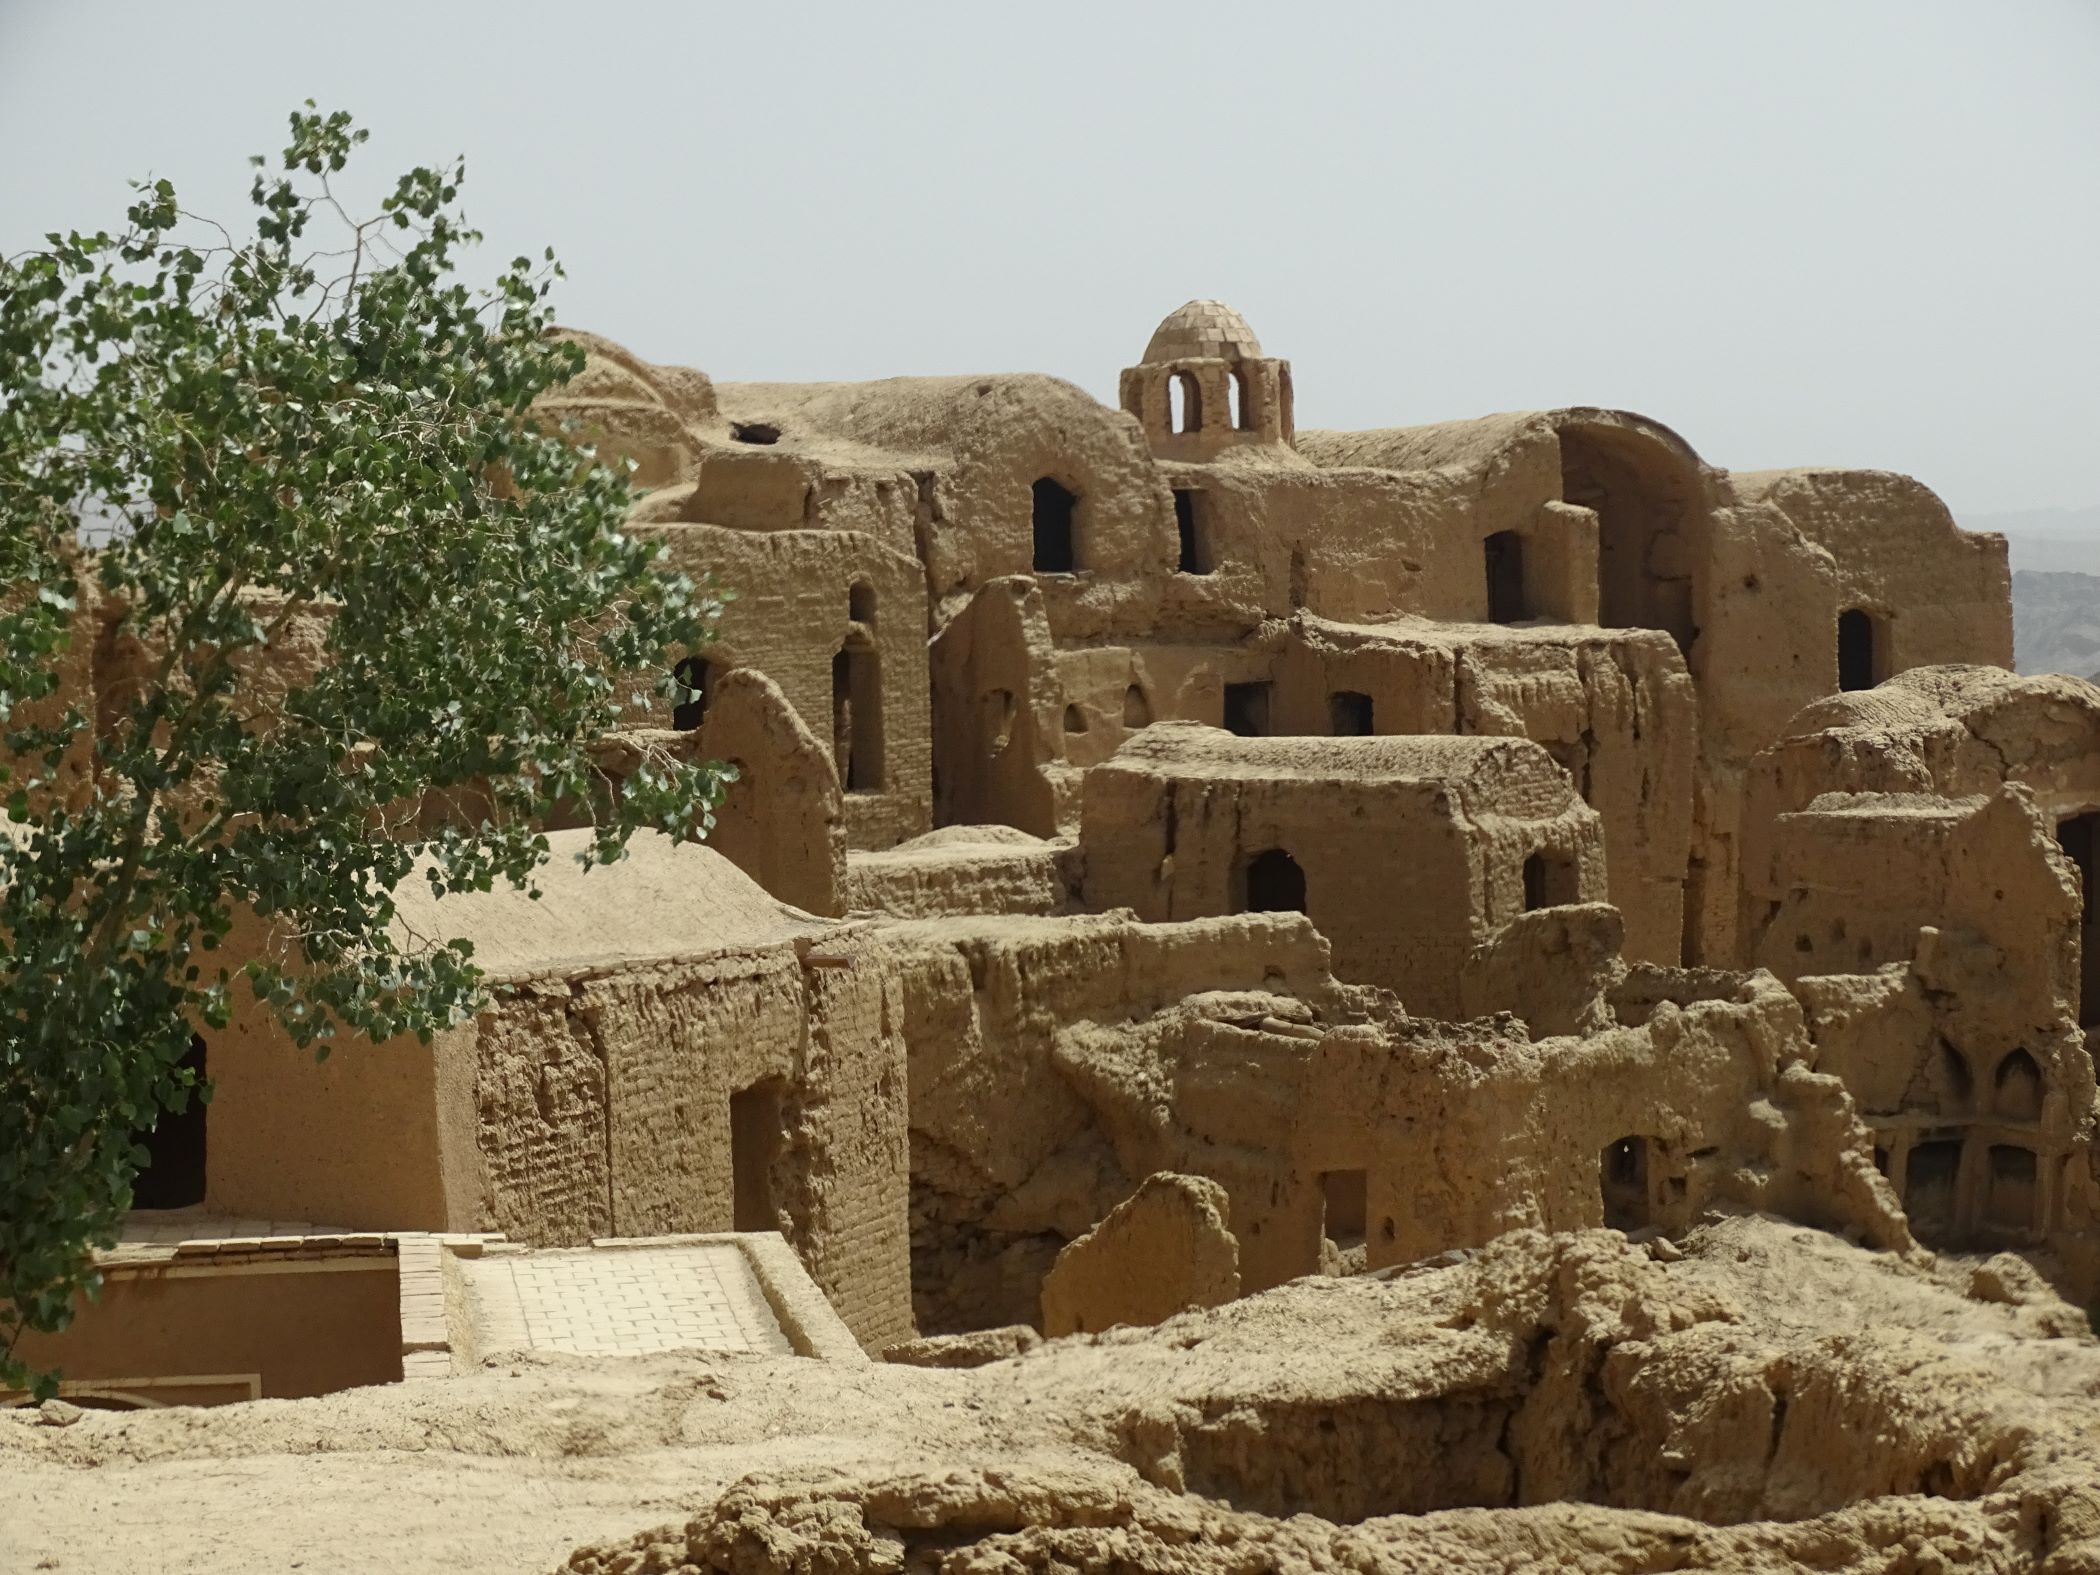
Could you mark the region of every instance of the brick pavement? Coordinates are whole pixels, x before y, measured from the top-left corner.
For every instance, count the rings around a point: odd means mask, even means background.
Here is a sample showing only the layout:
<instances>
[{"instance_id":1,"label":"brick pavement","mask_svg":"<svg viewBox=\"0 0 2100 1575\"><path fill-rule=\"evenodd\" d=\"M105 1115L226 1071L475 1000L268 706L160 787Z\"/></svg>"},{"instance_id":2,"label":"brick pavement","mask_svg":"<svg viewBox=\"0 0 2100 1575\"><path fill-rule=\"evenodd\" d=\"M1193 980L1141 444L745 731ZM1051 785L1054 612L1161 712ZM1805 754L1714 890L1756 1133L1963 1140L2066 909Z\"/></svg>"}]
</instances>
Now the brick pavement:
<instances>
[{"instance_id":1,"label":"brick pavement","mask_svg":"<svg viewBox=\"0 0 2100 1575\"><path fill-rule=\"evenodd\" d=\"M690 1349L795 1355L740 1249L727 1243L640 1248L554 1249L521 1254L499 1253L460 1261L477 1348L484 1353L529 1347L592 1356Z\"/></svg>"}]
</instances>

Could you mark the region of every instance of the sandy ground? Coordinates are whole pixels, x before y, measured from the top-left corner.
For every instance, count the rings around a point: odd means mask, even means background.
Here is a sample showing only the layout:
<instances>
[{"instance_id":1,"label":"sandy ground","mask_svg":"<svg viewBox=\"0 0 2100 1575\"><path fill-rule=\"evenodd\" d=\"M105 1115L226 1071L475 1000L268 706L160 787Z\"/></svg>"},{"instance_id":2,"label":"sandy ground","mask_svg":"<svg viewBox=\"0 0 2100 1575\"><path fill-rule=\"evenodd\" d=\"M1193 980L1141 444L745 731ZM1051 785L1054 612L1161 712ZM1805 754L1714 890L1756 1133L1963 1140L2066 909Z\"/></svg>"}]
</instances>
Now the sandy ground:
<instances>
[{"instance_id":1,"label":"sandy ground","mask_svg":"<svg viewBox=\"0 0 2100 1575\"><path fill-rule=\"evenodd\" d=\"M1650 1542L1710 1534L1694 1520L1644 1513L1642 1425L1732 1448L1727 1420L1705 1434L1697 1409L1741 1374L1788 1369L1797 1414L1813 1403L1815 1363L1839 1363L1834 1394L1873 1393L1882 1366L1902 1366L1908 1399L1878 1423L1889 1486L1950 1435L1955 1483L1880 1504L1906 1506L1894 1532L1853 1508L1812 1523L1851 1529L1817 1552L1753 1523L1726 1533L1708 1557L1751 1569L1770 1550L1838 1569L1930 1568L1880 1560L1892 1542L1942 1539L1959 1568L2023 1568L2085 1524L2070 1510L2022 1532L2020 1502L2100 1503L2100 1350L2080 1318L2030 1277L1977 1275L1973 1262L1901 1262L1792 1226L1744 1219L1694 1234L1683 1260L1662 1262L1608 1232L1499 1245L1463 1264L1381 1280L1314 1280L1149 1330L1069 1339L982 1369L850 1368L797 1359L689 1355L515 1360L452 1379L208 1410L83 1414L61 1426L26 1412L0 1418L0 1570L236 1575L262 1571L552 1572L576 1550L714 1516L735 1483L775 1504L831 1493L870 1506L903 1471L927 1508L879 1513L951 1528L959 1512L923 1483L1045 1481L1044 1506L999 1512L1030 1536L1070 1536L1067 1484L1108 1495L1109 1513L1139 1527L1135 1567L1169 1567L1148 1519L1193 1505L1204 1529L1193 1545L1271 1534L1294 1546L1373 1549L1389 1567L1522 1568L1535 1555L1571 1568L1652 1568ZM1589 1503L1368 1519L1334 1510L1343 1500L1378 1513L1465 1454L1464 1417L1520 1400L1527 1408L1483 1460L1519 1459L1531 1485L1605 1455L1611 1429L1633 1426L1617 1467L1563 1496ZM1854 1465L1844 1402L1764 1450L1765 1497L1827 1490ZM1356 1484L1320 1484L1301 1425L1333 1434L1335 1417L1369 1441L1332 1459ZM1744 1464L1720 1462L1673 1493L1736 1491ZM1377 1487L1384 1449L1429 1451ZM1272 1512L1318 1506L1340 1521L1274 1520ZM2093 1568L2062 1546L2050 1568Z\"/></svg>"}]
</instances>

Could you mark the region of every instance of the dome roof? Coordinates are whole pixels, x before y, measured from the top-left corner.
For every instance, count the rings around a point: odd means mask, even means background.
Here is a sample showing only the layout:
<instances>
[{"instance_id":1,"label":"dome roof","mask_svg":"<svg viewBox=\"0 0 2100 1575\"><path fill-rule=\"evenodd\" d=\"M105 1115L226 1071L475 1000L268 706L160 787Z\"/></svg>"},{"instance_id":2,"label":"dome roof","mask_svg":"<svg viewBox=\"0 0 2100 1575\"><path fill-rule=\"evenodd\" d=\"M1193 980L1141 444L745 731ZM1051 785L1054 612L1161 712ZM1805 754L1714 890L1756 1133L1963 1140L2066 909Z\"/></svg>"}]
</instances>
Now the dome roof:
<instances>
[{"instance_id":1,"label":"dome roof","mask_svg":"<svg viewBox=\"0 0 2100 1575\"><path fill-rule=\"evenodd\" d=\"M1191 300L1167 316L1153 333L1142 358L1143 365L1194 358L1219 358L1231 360L1262 357L1262 350L1251 328L1235 309L1218 300Z\"/></svg>"}]
</instances>

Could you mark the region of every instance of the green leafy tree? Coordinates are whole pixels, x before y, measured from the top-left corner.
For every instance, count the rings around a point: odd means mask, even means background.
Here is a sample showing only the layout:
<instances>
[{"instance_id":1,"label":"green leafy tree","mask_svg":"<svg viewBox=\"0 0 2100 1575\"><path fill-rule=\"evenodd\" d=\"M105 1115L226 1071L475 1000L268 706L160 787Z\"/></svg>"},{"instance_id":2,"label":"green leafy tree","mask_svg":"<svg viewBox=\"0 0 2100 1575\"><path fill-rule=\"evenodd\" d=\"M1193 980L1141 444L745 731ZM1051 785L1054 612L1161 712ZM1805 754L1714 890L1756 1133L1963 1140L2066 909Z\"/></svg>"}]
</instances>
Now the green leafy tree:
<instances>
[{"instance_id":1,"label":"green leafy tree","mask_svg":"<svg viewBox=\"0 0 2100 1575\"><path fill-rule=\"evenodd\" d=\"M24 1330L58 1331L95 1283L91 1249L112 1242L145 1154L136 1134L209 1092L182 1064L196 1034L226 1024L237 990L252 992L304 1046L432 1032L477 1010L482 989L466 943L415 945L395 933L390 890L415 875L444 893L530 883L549 848L540 828L553 805L595 805L587 863L613 862L637 827L694 839L709 827L724 772L659 752L608 792L593 750L644 686L683 696L668 666L709 639L721 594L666 570L655 545L621 532L632 495L626 473L547 433L530 407L582 368L581 351L548 335L554 259L515 261L484 291L457 281L456 254L478 240L457 206L464 164L406 173L371 218L353 219L334 186L364 132L309 105L293 117L280 172L254 158L252 238L186 214L168 180L138 183L123 234L51 234L47 248L0 262L0 971L0 1385L51 1384L16 1355ZM92 699L63 677L85 648L130 655L127 682ZM273 947L238 959L224 942L248 913L275 938Z\"/></svg>"}]
</instances>

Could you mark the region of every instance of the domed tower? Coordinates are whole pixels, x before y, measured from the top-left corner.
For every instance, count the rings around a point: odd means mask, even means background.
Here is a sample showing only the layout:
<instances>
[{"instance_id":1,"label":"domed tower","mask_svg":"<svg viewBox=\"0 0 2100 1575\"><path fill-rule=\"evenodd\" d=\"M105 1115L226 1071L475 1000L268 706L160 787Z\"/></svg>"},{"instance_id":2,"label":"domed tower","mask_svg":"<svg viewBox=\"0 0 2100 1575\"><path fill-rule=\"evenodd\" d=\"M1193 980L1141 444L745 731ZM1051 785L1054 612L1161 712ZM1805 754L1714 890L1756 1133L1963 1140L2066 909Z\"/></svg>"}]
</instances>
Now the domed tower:
<instances>
[{"instance_id":1,"label":"domed tower","mask_svg":"<svg viewBox=\"0 0 2100 1575\"><path fill-rule=\"evenodd\" d=\"M1264 356L1252 329L1235 309L1217 300L1192 300L1171 313L1153 333L1140 364L1121 372L1121 406L1139 419L1156 454L1169 458L1200 461L1236 444L1291 444L1295 437L1289 362Z\"/></svg>"}]
</instances>

